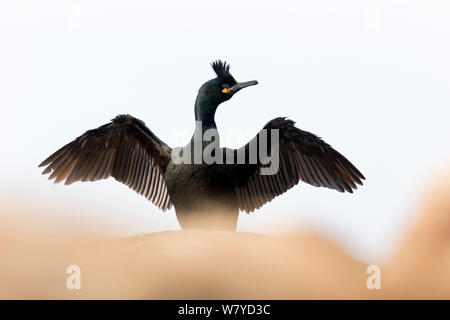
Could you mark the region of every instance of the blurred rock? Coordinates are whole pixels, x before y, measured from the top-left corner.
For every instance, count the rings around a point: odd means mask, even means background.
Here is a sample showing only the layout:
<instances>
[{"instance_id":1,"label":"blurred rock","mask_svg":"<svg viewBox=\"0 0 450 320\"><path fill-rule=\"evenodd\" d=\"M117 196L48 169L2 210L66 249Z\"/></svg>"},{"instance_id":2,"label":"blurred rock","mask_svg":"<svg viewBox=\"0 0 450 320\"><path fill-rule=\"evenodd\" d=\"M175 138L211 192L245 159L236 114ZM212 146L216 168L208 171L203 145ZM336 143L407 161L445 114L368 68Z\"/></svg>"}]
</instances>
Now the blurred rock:
<instances>
[{"instance_id":1,"label":"blurred rock","mask_svg":"<svg viewBox=\"0 0 450 320\"><path fill-rule=\"evenodd\" d=\"M418 220L401 245L396 255L389 264L381 269L381 290L369 290L366 285L369 276L366 272L367 265L350 257L335 244L317 235L304 233L296 235L273 236L245 233L210 231L171 231L118 239L99 239L99 234L90 232L46 227L38 221L40 209L33 209L34 220L29 219L31 210L9 206L0 208L0 299L109 299L333 299L450 298L450 176L447 171L430 189L422 207L418 208ZM69 265L78 265L81 270L81 290L69 290L66 286L68 275L65 271Z\"/></svg>"}]
</instances>

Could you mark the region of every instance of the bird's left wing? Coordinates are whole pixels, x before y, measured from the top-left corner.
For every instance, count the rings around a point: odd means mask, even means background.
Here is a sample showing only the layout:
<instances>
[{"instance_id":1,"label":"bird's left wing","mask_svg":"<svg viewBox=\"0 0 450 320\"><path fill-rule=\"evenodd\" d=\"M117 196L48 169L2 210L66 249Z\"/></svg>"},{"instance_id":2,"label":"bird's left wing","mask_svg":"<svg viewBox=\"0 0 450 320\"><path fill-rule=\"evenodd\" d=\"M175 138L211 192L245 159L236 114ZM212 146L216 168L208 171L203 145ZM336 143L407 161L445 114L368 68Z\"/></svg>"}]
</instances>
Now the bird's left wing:
<instances>
[{"instance_id":1,"label":"bird's left wing","mask_svg":"<svg viewBox=\"0 0 450 320\"><path fill-rule=\"evenodd\" d=\"M293 121L283 118L275 118L266 124L253 140L234 152L235 162L239 158L239 154L245 156L246 163L233 166L233 173L235 177L235 190L240 209L249 213L265 204L294 186L301 180L314 186L331 188L342 192L346 191L352 193L352 189L357 189L356 184L362 185L361 179L366 179L355 166L341 154L320 138L311 133L298 129ZM264 165L260 153L262 144L265 144L268 157L277 162L276 169L267 169L268 165ZM273 129L277 131L278 141L278 149L275 148L277 154L270 154L273 145L272 136ZM256 159L253 164L249 161L252 152ZM266 174L261 173L266 167Z\"/></svg>"},{"instance_id":2,"label":"bird's left wing","mask_svg":"<svg viewBox=\"0 0 450 320\"><path fill-rule=\"evenodd\" d=\"M171 157L171 149L147 128L142 121L129 115L119 115L110 122L96 129L90 130L54 153L41 163L39 167L46 166L43 174L51 173L49 179L55 179L55 184L64 180L66 185L78 181L94 181L107 178L111 176L128 186L151 201L164 211L172 206L164 179L164 174Z\"/></svg>"}]
</instances>

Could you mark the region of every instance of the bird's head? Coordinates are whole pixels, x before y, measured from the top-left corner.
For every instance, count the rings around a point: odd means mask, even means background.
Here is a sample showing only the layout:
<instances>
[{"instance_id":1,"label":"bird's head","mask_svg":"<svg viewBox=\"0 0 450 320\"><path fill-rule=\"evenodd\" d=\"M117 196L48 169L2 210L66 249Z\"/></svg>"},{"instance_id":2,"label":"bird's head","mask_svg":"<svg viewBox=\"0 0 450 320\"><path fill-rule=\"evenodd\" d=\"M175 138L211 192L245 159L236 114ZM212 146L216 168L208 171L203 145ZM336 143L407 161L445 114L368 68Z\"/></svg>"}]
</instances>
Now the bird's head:
<instances>
[{"instance_id":1,"label":"bird's head","mask_svg":"<svg viewBox=\"0 0 450 320\"><path fill-rule=\"evenodd\" d=\"M213 69L217 76L216 78L210 80L203 84L199 90L198 95L203 101L207 101L213 105L217 106L221 103L228 100L237 92L246 87L258 84L259 83L255 80L243 82L237 82L234 78L230 73L230 65L220 60L216 60L211 65Z\"/></svg>"}]
</instances>

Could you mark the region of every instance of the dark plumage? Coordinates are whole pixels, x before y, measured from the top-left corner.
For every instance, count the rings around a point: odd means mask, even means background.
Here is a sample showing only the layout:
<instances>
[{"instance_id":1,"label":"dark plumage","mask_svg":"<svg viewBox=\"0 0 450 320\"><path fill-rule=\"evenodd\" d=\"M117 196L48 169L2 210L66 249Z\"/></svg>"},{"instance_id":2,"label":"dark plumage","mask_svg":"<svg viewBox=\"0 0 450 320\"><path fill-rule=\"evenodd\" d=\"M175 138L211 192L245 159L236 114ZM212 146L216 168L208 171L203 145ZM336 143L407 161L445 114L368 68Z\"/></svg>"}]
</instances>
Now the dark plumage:
<instances>
[{"instance_id":1,"label":"dark plumage","mask_svg":"<svg viewBox=\"0 0 450 320\"><path fill-rule=\"evenodd\" d=\"M235 229L239 210L249 213L291 188L301 180L314 186L331 188L343 192L352 192L365 177L346 158L314 134L298 129L293 121L285 118L277 118L268 122L252 141L257 143L255 150L250 142L239 149L220 148L219 137L214 119L215 112L219 104L230 99L240 89L257 84L255 80L238 83L230 73L229 65L219 60L211 63L217 77L203 84L199 91L195 104L196 127L191 141L183 148L172 149L154 135L143 122L129 115L119 115L109 123L87 132L54 153L39 165L47 167L42 174L52 173L48 179L55 179L55 184L64 180L66 185L78 181L93 181L113 177L147 198L164 211L174 205L180 225L185 228ZM264 157L252 157L259 154L260 143L264 142L271 151L271 133L278 132L278 170L265 175L261 172L269 167ZM218 161L211 163L202 158L196 163L196 157L210 149L214 149L212 154ZM195 139L211 132L215 135L213 139L201 142L199 150L195 146ZM187 159L194 163L179 163L180 158ZM245 163L238 164L237 159L245 159Z\"/></svg>"},{"instance_id":2,"label":"dark plumage","mask_svg":"<svg viewBox=\"0 0 450 320\"><path fill-rule=\"evenodd\" d=\"M217 76L223 79L228 77L232 77L229 71L230 69L230 65L225 62L222 62L221 60L217 60L213 62L212 61L211 65L213 69Z\"/></svg>"}]
</instances>

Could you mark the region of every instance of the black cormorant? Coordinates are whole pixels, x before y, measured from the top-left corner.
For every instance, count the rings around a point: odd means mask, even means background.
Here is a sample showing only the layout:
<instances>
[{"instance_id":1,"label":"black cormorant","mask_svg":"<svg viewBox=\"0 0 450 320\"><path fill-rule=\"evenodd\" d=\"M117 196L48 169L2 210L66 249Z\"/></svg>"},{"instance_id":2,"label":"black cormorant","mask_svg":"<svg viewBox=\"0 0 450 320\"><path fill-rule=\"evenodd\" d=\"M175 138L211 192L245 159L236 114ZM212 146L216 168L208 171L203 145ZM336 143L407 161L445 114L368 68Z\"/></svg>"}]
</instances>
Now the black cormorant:
<instances>
[{"instance_id":1,"label":"black cormorant","mask_svg":"<svg viewBox=\"0 0 450 320\"><path fill-rule=\"evenodd\" d=\"M195 114L196 126L192 139L185 147L172 149L162 141L140 120L128 115L119 115L109 123L85 133L60 149L43 161L39 166L46 166L43 174L51 173L49 179L55 179L55 184L64 180L67 185L77 181L94 181L112 176L148 199L164 211L174 206L181 228L236 229L239 210L251 212L288 190L301 180L314 186L331 188L343 192L351 192L365 177L346 158L317 136L297 128L291 120L284 118L276 118L268 122L253 140L239 149L220 148L218 135L214 117L217 107L243 88L257 84L257 81L237 82L230 73L228 64L219 60L211 63L217 77L204 83L199 90L195 103ZM209 154L212 159L197 158L201 155ZM194 142L200 137L200 146ZM272 162L268 164L269 156Z\"/></svg>"}]
</instances>

